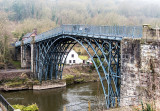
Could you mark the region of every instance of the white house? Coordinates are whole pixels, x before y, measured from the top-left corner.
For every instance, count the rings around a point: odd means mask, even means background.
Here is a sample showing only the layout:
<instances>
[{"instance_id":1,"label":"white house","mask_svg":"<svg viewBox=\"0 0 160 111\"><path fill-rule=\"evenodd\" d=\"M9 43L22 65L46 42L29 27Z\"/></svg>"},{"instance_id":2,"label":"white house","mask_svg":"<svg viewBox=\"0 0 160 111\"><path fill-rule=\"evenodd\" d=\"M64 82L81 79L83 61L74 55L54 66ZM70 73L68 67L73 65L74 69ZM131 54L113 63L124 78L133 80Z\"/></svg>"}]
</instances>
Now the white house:
<instances>
[{"instance_id":1,"label":"white house","mask_svg":"<svg viewBox=\"0 0 160 111\"><path fill-rule=\"evenodd\" d=\"M66 60L66 64L71 64L69 65L74 64L79 64L83 63L83 60L79 58L77 53L73 50L71 50L68 55ZM63 58L66 58L66 54L65 57Z\"/></svg>"}]
</instances>

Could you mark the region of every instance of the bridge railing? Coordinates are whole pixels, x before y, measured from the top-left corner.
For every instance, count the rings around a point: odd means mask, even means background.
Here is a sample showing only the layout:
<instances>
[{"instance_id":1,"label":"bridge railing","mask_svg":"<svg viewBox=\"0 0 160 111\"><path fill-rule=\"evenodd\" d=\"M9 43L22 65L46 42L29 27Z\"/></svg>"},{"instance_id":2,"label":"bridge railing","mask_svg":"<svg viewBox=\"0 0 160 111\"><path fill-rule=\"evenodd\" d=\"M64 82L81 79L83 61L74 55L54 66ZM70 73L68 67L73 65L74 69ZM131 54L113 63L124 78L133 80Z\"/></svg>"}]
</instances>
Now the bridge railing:
<instances>
[{"instance_id":1,"label":"bridge railing","mask_svg":"<svg viewBox=\"0 0 160 111\"><path fill-rule=\"evenodd\" d=\"M7 101L1 94L0 96L0 102L2 105L3 106L8 110L6 111L14 111L14 109Z\"/></svg>"},{"instance_id":2,"label":"bridge railing","mask_svg":"<svg viewBox=\"0 0 160 111\"><path fill-rule=\"evenodd\" d=\"M64 33L72 34L76 33L74 34L82 34L80 35L84 34L91 35L108 36L118 36L125 37L138 38L142 37L142 27L138 26L97 26L81 25L62 25L62 29Z\"/></svg>"},{"instance_id":3,"label":"bridge railing","mask_svg":"<svg viewBox=\"0 0 160 111\"><path fill-rule=\"evenodd\" d=\"M40 40L48 39L52 37L56 36L60 34L62 34L62 28L60 27L55 28L53 29L38 35L35 37L35 42L42 41Z\"/></svg>"},{"instance_id":4,"label":"bridge railing","mask_svg":"<svg viewBox=\"0 0 160 111\"><path fill-rule=\"evenodd\" d=\"M85 35L83 36L89 35L93 36L94 35L100 36L104 36L105 39L105 36L114 37L123 37L138 38L142 37L142 27L138 26L99 26L83 25L63 25L60 27L58 27L54 29L48 31L40 34L35 37L35 42L37 42L47 39L51 38L60 34L71 34L75 35L77 34L82 36ZM24 40L24 44L30 43L32 40L32 38L29 38ZM21 44L20 40L19 42L16 42L15 46L20 46Z\"/></svg>"}]
</instances>

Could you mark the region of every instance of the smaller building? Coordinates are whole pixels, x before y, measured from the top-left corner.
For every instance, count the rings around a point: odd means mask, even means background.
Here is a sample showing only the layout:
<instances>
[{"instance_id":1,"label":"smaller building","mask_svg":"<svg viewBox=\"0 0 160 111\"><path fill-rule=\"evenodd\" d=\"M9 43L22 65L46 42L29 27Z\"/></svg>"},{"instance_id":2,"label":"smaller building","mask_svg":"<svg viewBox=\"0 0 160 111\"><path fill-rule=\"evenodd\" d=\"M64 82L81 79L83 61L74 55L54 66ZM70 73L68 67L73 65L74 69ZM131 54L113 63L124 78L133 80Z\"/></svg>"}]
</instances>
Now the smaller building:
<instances>
[{"instance_id":1,"label":"smaller building","mask_svg":"<svg viewBox=\"0 0 160 111\"><path fill-rule=\"evenodd\" d=\"M91 58L88 58L88 56L81 55L79 56L77 52L76 53L73 49L69 52L68 57L67 54L66 56L65 54L63 61L65 58L66 58L66 62L65 64L73 65L74 64L89 64L87 65L92 64ZM67 56L67 59L66 57Z\"/></svg>"},{"instance_id":2,"label":"smaller building","mask_svg":"<svg viewBox=\"0 0 160 111\"><path fill-rule=\"evenodd\" d=\"M65 54L65 58L64 56L65 59L66 57L66 64L72 65L73 64L81 64L83 61L79 58L77 53L73 50L71 50L68 55L67 57L67 59Z\"/></svg>"},{"instance_id":3,"label":"smaller building","mask_svg":"<svg viewBox=\"0 0 160 111\"><path fill-rule=\"evenodd\" d=\"M22 37L22 40L24 40L30 37L38 35L37 34L37 29L33 29L33 32L29 33L28 33Z\"/></svg>"}]
</instances>

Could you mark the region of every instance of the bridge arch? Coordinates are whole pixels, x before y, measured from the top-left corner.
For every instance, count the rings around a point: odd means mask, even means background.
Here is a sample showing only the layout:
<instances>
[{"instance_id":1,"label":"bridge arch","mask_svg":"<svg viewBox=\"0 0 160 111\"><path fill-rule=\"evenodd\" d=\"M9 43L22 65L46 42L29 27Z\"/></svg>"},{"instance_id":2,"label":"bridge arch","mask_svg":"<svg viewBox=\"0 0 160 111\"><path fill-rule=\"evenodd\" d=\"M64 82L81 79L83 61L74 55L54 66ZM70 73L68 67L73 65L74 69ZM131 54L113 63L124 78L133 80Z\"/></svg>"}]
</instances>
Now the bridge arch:
<instances>
[{"instance_id":1,"label":"bridge arch","mask_svg":"<svg viewBox=\"0 0 160 111\"><path fill-rule=\"evenodd\" d=\"M44 79L51 79L54 75L55 79L59 78L58 79L62 78L62 74L65 62L67 57L69 52L74 46L74 45L78 43L85 49L92 60L93 63L98 73L102 86L106 101L107 107L107 108L116 106L115 105L115 103L120 103L120 41L104 39L90 38L86 38L79 36L75 37L67 35L63 35L54 39L49 42L38 44L35 46L39 49L36 55L38 55L39 63L36 64L36 68L38 65L39 70L35 71L38 73L38 78L41 82L43 78ZM95 62L98 60L100 62ZM55 71L53 75L53 70ZM66 55L67 55L67 56L63 56ZM65 58L64 60L62 59Z\"/></svg>"}]
</instances>

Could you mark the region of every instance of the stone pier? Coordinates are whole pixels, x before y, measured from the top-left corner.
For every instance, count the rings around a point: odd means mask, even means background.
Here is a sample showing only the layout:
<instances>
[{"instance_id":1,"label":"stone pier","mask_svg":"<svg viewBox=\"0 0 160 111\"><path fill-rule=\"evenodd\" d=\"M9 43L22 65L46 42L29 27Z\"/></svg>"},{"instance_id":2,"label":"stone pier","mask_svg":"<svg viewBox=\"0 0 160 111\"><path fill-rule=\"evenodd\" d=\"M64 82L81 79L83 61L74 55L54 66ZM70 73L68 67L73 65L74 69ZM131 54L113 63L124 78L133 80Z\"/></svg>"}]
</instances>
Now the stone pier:
<instances>
[{"instance_id":1,"label":"stone pier","mask_svg":"<svg viewBox=\"0 0 160 111\"><path fill-rule=\"evenodd\" d=\"M28 46L24 46L23 41L21 43L21 68L29 68L30 66L30 47Z\"/></svg>"},{"instance_id":2,"label":"stone pier","mask_svg":"<svg viewBox=\"0 0 160 111\"><path fill-rule=\"evenodd\" d=\"M156 101L160 99L160 44L159 29L154 29L152 28L148 25L144 25L143 28L143 37L139 39L123 39L121 43L121 103L120 101L121 106L136 105L141 103L141 101L153 100Z\"/></svg>"}]
</instances>

